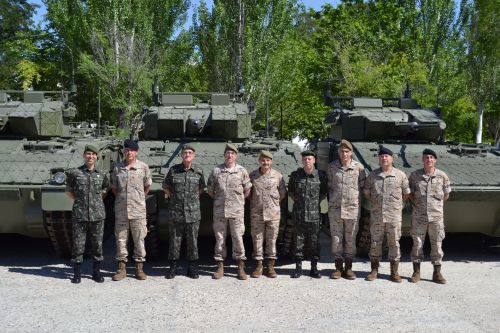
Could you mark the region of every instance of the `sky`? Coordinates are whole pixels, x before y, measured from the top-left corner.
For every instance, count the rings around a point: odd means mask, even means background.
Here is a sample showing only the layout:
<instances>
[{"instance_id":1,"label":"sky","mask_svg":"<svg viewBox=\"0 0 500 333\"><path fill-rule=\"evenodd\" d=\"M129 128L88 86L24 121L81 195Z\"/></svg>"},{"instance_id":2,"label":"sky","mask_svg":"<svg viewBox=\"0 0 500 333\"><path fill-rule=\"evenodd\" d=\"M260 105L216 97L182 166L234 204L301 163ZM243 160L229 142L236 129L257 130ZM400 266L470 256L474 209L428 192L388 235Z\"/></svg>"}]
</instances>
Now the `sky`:
<instances>
[{"instance_id":1,"label":"sky","mask_svg":"<svg viewBox=\"0 0 500 333\"><path fill-rule=\"evenodd\" d=\"M301 2L308 8L312 8L317 11L321 10L322 5L329 3L335 6L341 1L339 0L298 0ZM35 4L40 6L35 15L34 18L35 23L40 22L45 14L46 14L46 10L42 0L33 0L29 3ZM200 0L191 0L191 7L188 13L187 25L191 24L191 19L192 13L194 6L199 4ZM206 0L207 4L211 2L210 0Z\"/></svg>"}]
</instances>

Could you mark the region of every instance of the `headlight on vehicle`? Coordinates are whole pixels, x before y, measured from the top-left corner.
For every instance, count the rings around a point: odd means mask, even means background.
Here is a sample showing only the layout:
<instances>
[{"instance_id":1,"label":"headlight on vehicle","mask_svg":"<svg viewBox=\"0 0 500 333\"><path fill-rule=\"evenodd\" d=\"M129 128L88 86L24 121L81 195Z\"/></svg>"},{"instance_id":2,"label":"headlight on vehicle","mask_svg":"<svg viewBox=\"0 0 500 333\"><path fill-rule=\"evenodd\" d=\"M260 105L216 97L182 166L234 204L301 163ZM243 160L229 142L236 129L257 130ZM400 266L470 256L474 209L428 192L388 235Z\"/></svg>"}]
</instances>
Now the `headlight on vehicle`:
<instances>
[{"instance_id":1,"label":"headlight on vehicle","mask_svg":"<svg viewBox=\"0 0 500 333\"><path fill-rule=\"evenodd\" d=\"M64 184L66 180L66 174L63 172L56 172L53 176L53 178L54 182L60 185Z\"/></svg>"}]
</instances>

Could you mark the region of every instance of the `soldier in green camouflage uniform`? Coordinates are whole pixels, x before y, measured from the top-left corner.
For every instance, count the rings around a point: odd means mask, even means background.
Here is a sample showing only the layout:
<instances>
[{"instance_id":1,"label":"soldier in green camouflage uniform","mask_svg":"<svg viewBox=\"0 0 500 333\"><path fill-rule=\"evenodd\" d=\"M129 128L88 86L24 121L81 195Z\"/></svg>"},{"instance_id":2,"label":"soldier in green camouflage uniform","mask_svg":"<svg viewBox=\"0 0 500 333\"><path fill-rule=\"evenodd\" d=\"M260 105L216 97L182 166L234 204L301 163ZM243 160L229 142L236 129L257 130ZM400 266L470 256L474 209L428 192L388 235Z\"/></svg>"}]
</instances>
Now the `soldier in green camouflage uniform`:
<instances>
[{"instance_id":1,"label":"soldier in green camouflage uniform","mask_svg":"<svg viewBox=\"0 0 500 333\"><path fill-rule=\"evenodd\" d=\"M291 174L288 186L288 192L290 197L294 200L293 211L293 215L295 231L295 248L296 268L291 277L296 279L302 275L302 261L304 258L304 243L307 242L311 251L311 267L310 276L314 278L321 278L316 265L320 256L320 246L319 242L321 213L320 208L320 203L327 195L327 175L324 171L315 169L314 165L315 161L315 154L309 150L302 152L302 160L303 168L299 168Z\"/></svg>"},{"instance_id":2,"label":"soldier in green camouflage uniform","mask_svg":"<svg viewBox=\"0 0 500 333\"><path fill-rule=\"evenodd\" d=\"M168 258L171 262L169 271L166 276L167 280L175 277L177 268L177 262L180 256L180 250L183 236L186 238L187 254L187 258L189 262L187 275L196 280L199 276L197 267L198 253L197 240L199 227L201 218L200 203L200 194L204 192L206 187L204 177L202 170L193 165L193 161L195 157L195 150L193 146L186 144L181 151L182 162L171 167L164 180L162 186L169 200L168 207L169 243L169 253Z\"/></svg>"},{"instance_id":3,"label":"soldier in green camouflage uniform","mask_svg":"<svg viewBox=\"0 0 500 333\"><path fill-rule=\"evenodd\" d=\"M81 265L85 248L87 234L90 234L91 247L91 251L93 259L93 272L92 279L97 282L105 281L100 272L100 264L103 259L102 252L102 247L105 213L105 209L103 198L106 194L109 186L109 182L107 174L95 168L97 158L99 151L95 146L87 145L84 150L83 156L85 163L81 166L69 172L67 181L66 190L67 195L74 200L72 213L73 221L72 229L73 235L72 261L74 264L74 276L71 281L74 283L81 283Z\"/></svg>"}]
</instances>

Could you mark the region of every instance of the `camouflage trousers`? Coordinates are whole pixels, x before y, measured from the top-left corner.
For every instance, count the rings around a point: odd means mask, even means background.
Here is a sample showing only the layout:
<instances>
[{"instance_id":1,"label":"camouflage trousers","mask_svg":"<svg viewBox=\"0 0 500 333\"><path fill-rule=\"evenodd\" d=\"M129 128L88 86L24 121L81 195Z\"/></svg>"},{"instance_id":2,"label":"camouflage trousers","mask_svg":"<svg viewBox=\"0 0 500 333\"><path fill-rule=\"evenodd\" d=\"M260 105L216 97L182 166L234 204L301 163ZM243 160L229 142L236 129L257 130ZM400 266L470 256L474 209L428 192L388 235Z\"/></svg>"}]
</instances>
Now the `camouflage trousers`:
<instances>
[{"instance_id":1,"label":"camouflage trousers","mask_svg":"<svg viewBox=\"0 0 500 333\"><path fill-rule=\"evenodd\" d=\"M253 243L253 258L256 260L263 260L263 246L265 241L265 252L266 258L277 259L276 242L279 230L279 220L268 220L266 221L260 218L252 217L251 222L251 232Z\"/></svg>"},{"instance_id":2,"label":"camouflage trousers","mask_svg":"<svg viewBox=\"0 0 500 333\"><path fill-rule=\"evenodd\" d=\"M304 247L310 250L310 260L319 260L320 256L320 245L319 241L320 231L320 221L315 222L295 222L294 226L295 228L295 258L298 260L304 260Z\"/></svg>"},{"instance_id":3,"label":"camouflage trousers","mask_svg":"<svg viewBox=\"0 0 500 333\"><path fill-rule=\"evenodd\" d=\"M127 261L128 252L127 247L129 229L134 243L134 252L133 257L136 262L144 262L145 260L146 253L144 240L147 234L147 222L145 218L143 219L129 219L123 220L115 219L116 256L115 259L118 261Z\"/></svg>"},{"instance_id":4,"label":"camouflage trousers","mask_svg":"<svg viewBox=\"0 0 500 333\"><path fill-rule=\"evenodd\" d=\"M97 221L73 221L72 226L72 238L73 242L72 251L72 257L71 261L75 263L83 263L83 256L85 249L87 235L88 233L90 237L91 249L91 253L94 261L103 261L102 248L104 225L104 220Z\"/></svg>"},{"instance_id":5,"label":"camouflage trousers","mask_svg":"<svg viewBox=\"0 0 500 333\"><path fill-rule=\"evenodd\" d=\"M245 231L244 218L220 218L214 217L213 227L216 243L214 253L214 259L217 261L224 261L227 255L226 242L227 230L229 226L232 242L232 258L235 260L246 260L245 251L243 240L243 236Z\"/></svg>"},{"instance_id":6,"label":"camouflage trousers","mask_svg":"<svg viewBox=\"0 0 500 333\"><path fill-rule=\"evenodd\" d=\"M343 219L332 216L329 216L330 226L331 242L331 249L334 259L353 258L356 253L356 237L358 230L358 226L359 224L357 219Z\"/></svg>"},{"instance_id":7,"label":"camouflage trousers","mask_svg":"<svg viewBox=\"0 0 500 333\"><path fill-rule=\"evenodd\" d=\"M428 234L431 247L431 261L433 265L441 265L442 259L444 254L442 250L442 242L445 238L444 221L442 220L436 222L416 221L413 218L411 225L410 232L413 242L411 257L412 262L419 263L424 259L423 247L425 240L426 234Z\"/></svg>"},{"instance_id":8,"label":"camouflage trousers","mask_svg":"<svg viewBox=\"0 0 500 333\"><path fill-rule=\"evenodd\" d=\"M372 218L370 227L371 245L369 255L371 261L381 261L382 257L382 249L384 237L385 235L387 239L388 251L388 261L399 261L401 256L400 249L399 241L401 237L401 222L385 223L381 221L374 221Z\"/></svg>"},{"instance_id":9,"label":"camouflage trousers","mask_svg":"<svg viewBox=\"0 0 500 333\"><path fill-rule=\"evenodd\" d=\"M182 240L184 237L186 240L187 260L191 261L198 260L198 244L197 244L200 221L192 223L179 222L169 221L168 227L169 233L169 249L168 260L179 260Z\"/></svg>"}]
</instances>

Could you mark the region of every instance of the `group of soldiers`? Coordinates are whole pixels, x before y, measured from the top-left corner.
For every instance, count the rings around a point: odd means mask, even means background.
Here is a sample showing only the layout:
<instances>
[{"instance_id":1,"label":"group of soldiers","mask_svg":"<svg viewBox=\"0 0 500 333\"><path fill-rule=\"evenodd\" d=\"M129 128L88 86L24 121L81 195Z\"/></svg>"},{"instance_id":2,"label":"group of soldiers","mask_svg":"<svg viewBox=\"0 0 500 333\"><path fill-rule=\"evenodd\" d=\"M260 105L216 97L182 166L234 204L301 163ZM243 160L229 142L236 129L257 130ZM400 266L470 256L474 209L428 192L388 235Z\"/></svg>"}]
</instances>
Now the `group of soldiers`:
<instances>
[{"instance_id":1,"label":"group of soldiers","mask_svg":"<svg viewBox=\"0 0 500 333\"><path fill-rule=\"evenodd\" d=\"M186 241L188 266L187 275L194 279L199 278L197 237L201 218L200 197L205 191L213 200L213 227L215 238L214 258L217 268L212 277L217 280L224 276L224 263L227 254L226 243L228 228L232 239L232 258L238 263L237 278L247 280L245 269L246 258L243 237L245 231L244 214L245 199L250 201L251 233L253 244L253 258L256 262L252 277L257 278L264 274L271 278L278 277L275 268L277 257L276 244L281 216L280 203L287 195L293 199L294 247L296 265L291 277L298 278L302 275L302 263L307 248L311 264L310 277L321 278L317 265L320 257L320 245L319 241L321 218L320 202L328 197L331 240L331 249L335 262L335 269L330 277L334 279L345 278L351 280L356 278L352 265L356 250L356 238L361 210L361 196L365 197L370 204L371 271L364 280L372 281L377 278L383 242L386 237L391 271L390 278L392 282L402 282L398 272L400 257L399 240L401 236L402 211L405 200L410 199L413 206L411 227L413 274L409 282L418 282L420 278L420 264L423 259L423 243L428 233L431 246L431 259L434 267L433 282L447 283L441 274L442 244L444 237L443 204L448 198L451 191L449 179L444 172L436 168L437 155L431 148L422 151L423 168L414 171L408 179L404 172L393 166L393 152L382 146L378 153L380 167L367 176L363 166L352 158L353 148L350 142L342 140L338 147L338 159L330 164L327 172L315 168L316 157L313 151L302 151L302 167L291 173L287 190L282 174L272 167L273 155L268 151L261 151L258 161L260 167L249 174L246 169L237 163L238 151L236 145L226 144L224 152L224 162L212 169L206 184L202 170L195 166L196 151L193 145L185 144L181 150L182 162L171 167L164 179L162 186L168 199L169 267L165 277L171 279L176 277L182 240ZM93 261L92 280L104 282L100 269L105 212L103 200L110 186L115 196L115 225L117 272L111 279L118 281L126 278L127 244L129 229L134 243L135 277L140 280L148 278L142 269L146 254L144 242L147 232L145 199L153 180L147 164L137 160L138 143L131 140L124 140L124 160L114 166L109 181L106 173L95 169L99 150L90 144L85 147L83 165L69 172L66 191L73 200L73 248L72 259L74 266L73 283L81 283L81 266L87 233L90 233Z\"/></svg>"}]
</instances>

